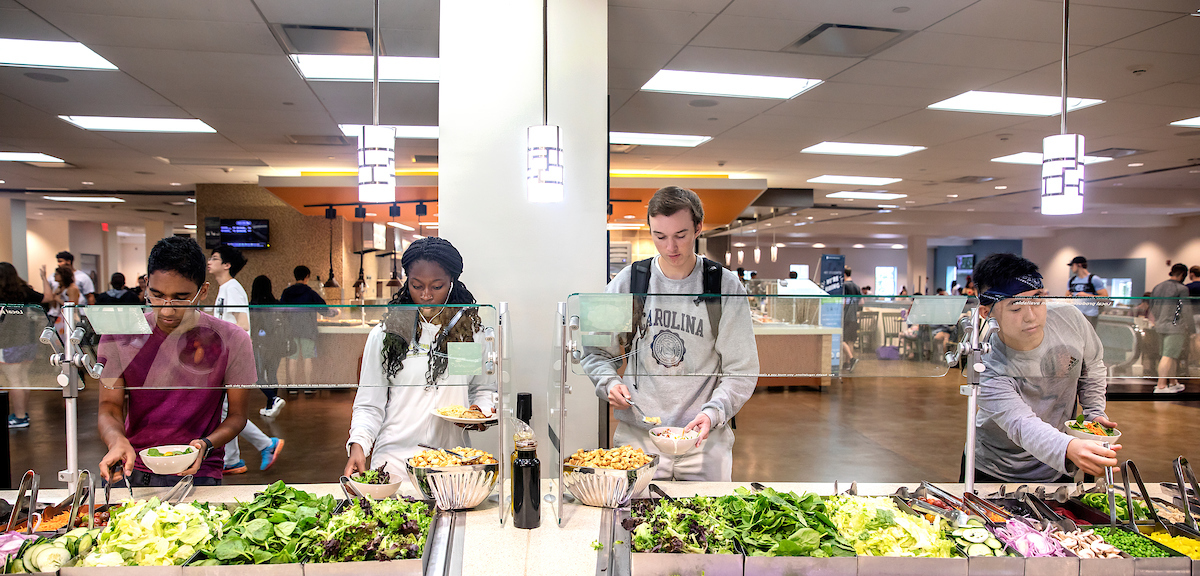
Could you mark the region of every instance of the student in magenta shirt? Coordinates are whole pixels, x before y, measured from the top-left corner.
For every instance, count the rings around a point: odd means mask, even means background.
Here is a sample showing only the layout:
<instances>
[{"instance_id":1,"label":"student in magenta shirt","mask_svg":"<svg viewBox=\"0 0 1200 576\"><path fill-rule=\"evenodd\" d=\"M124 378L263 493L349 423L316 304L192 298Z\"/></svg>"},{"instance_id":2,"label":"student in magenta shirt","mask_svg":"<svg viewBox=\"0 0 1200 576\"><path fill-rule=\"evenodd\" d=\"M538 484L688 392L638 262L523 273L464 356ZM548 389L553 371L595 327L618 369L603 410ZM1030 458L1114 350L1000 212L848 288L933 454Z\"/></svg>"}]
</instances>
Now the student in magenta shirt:
<instances>
[{"instance_id":1,"label":"student in magenta shirt","mask_svg":"<svg viewBox=\"0 0 1200 576\"><path fill-rule=\"evenodd\" d=\"M207 293L206 259L200 247L190 238L170 237L158 242L148 257L148 302L153 308L146 318L152 326L152 334L106 335L101 339L98 356L104 364L98 419L99 434L109 450L100 463L101 476L110 483L127 475L135 486L173 486L182 475L195 474L195 485L216 485L221 483L223 464L223 446L237 436L246 424L249 390L226 387L254 385L257 381L250 336L236 325L216 318L193 307ZM178 476L153 474L137 454L143 449L170 444L189 444L197 450L197 460ZM227 418L221 420L222 400L226 393L230 402ZM121 473L109 474L109 467L122 463Z\"/></svg>"}]
</instances>

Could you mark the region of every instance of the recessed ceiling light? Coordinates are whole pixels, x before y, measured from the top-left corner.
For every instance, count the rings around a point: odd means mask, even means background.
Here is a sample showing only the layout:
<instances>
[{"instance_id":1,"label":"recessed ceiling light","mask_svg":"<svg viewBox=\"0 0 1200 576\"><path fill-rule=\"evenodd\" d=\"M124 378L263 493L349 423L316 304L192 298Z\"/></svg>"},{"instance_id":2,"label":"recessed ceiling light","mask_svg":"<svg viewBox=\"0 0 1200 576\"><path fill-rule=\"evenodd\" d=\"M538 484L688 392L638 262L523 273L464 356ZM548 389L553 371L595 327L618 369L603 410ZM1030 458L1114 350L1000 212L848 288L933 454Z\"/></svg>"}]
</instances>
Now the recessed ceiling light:
<instances>
[{"instance_id":1,"label":"recessed ceiling light","mask_svg":"<svg viewBox=\"0 0 1200 576\"><path fill-rule=\"evenodd\" d=\"M905 203L908 204L914 204L917 202L913 200L906 200Z\"/></svg>"},{"instance_id":2,"label":"recessed ceiling light","mask_svg":"<svg viewBox=\"0 0 1200 576\"><path fill-rule=\"evenodd\" d=\"M439 126L433 126L389 125L396 131L396 138L417 139L439 139ZM355 138L361 131L362 125L354 124L339 124L339 127L345 136Z\"/></svg>"},{"instance_id":3,"label":"recessed ceiling light","mask_svg":"<svg viewBox=\"0 0 1200 576\"><path fill-rule=\"evenodd\" d=\"M376 213L372 213L368 212L367 211L366 216L377 216L377 214Z\"/></svg>"},{"instance_id":4,"label":"recessed ceiling light","mask_svg":"<svg viewBox=\"0 0 1200 576\"><path fill-rule=\"evenodd\" d=\"M193 198L187 198L187 201L192 203L196 203L196 200Z\"/></svg>"},{"instance_id":5,"label":"recessed ceiling light","mask_svg":"<svg viewBox=\"0 0 1200 576\"><path fill-rule=\"evenodd\" d=\"M968 208L967 211L969 212L973 212L976 210L973 208Z\"/></svg>"},{"instance_id":6,"label":"recessed ceiling light","mask_svg":"<svg viewBox=\"0 0 1200 576\"><path fill-rule=\"evenodd\" d=\"M857 185L869 186L883 186L903 180L898 178L849 176L841 175L823 175L806 181L811 183L832 184Z\"/></svg>"},{"instance_id":7,"label":"recessed ceiling light","mask_svg":"<svg viewBox=\"0 0 1200 576\"><path fill-rule=\"evenodd\" d=\"M902 244L894 244L890 247L893 249L903 249L906 247Z\"/></svg>"},{"instance_id":8,"label":"recessed ceiling light","mask_svg":"<svg viewBox=\"0 0 1200 576\"><path fill-rule=\"evenodd\" d=\"M181 186L181 183L175 182L170 183L171 186Z\"/></svg>"},{"instance_id":9,"label":"recessed ceiling light","mask_svg":"<svg viewBox=\"0 0 1200 576\"><path fill-rule=\"evenodd\" d=\"M81 184L87 186L95 185L94 184L94 182L90 181L82 181Z\"/></svg>"},{"instance_id":10,"label":"recessed ceiling light","mask_svg":"<svg viewBox=\"0 0 1200 576\"><path fill-rule=\"evenodd\" d=\"M783 243L778 243L777 242L776 247L785 247L785 244Z\"/></svg>"},{"instance_id":11,"label":"recessed ceiling light","mask_svg":"<svg viewBox=\"0 0 1200 576\"><path fill-rule=\"evenodd\" d=\"M1178 126L1193 127L1200 128L1200 116L1171 123L1171 125Z\"/></svg>"},{"instance_id":12,"label":"recessed ceiling light","mask_svg":"<svg viewBox=\"0 0 1200 576\"><path fill-rule=\"evenodd\" d=\"M852 247L858 249L864 248L864 245L859 243L857 243L852 246Z\"/></svg>"},{"instance_id":13,"label":"recessed ceiling light","mask_svg":"<svg viewBox=\"0 0 1200 576\"><path fill-rule=\"evenodd\" d=\"M1061 98L1057 96L1049 96L983 91L969 91L957 96L929 105L928 109L983 113L1040 116L1052 116L1061 113ZM1104 100L1075 98L1068 98L1068 110L1075 110L1103 103Z\"/></svg>"},{"instance_id":14,"label":"recessed ceiling light","mask_svg":"<svg viewBox=\"0 0 1200 576\"><path fill-rule=\"evenodd\" d=\"M185 223L184 228L190 230L194 230L198 227L194 224L186 224Z\"/></svg>"},{"instance_id":15,"label":"recessed ceiling light","mask_svg":"<svg viewBox=\"0 0 1200 576\"><path fill-rule=\"evenodd\" d=\"M667 70L661 70L640 89L645 91L733 97L790 99L822 83L815 79L702 72Z\"/></svg>"},{"instance_id":16,"label":"recessed ceiling light","mask_svg":"<svg viewBox=\"0 0 1200 576\"><path fill-rule=\"evenodd\" d=\"M711 140L712 136L662 134L619 132L609 132L610 144L656 146L687 147L694 147Z\"/></svg>"},{"instance_id":17,"label":"recessed ceiling light","mask_svg":"<svg viewBox=\"0 0 1200 576\"><path fill-rule=\"evenodd\" d=\"M739 242L737 242L732 245L735 247L745 247L745 243Z\"/></svg>"},{"instance_id":18,"label":"recessed ceiling light","mask_svg":"<svg viewBox=\"0 0 1200 576\"><path fill-rule=\"evenodd\" d=\"M0 152L0 161L27 162L55 162L62 163L66 161L55 157L40 153L14 152Z\"/></svg>"},{"instance_id":19,"label":"recessed ceiling light","mask_svg":"<svg viewBox=\"0 0 1200 576\"><path fill-rule=\"evenodd\" d=\"M801 153L844 155L875 156L881 156L896 157L927 149L923 146L894 145L855 143L833 142L826 141L816 145L803 149Z\"/></svg>"},{"instance_id":20,"label":"recessed ceiling light","mask_svg":"<svg viewBox=\"0 0 1200 576\"><path fill-rule=\"evenodd\" d=\"M44 199L53 201L64 202L84 202L107 203L123 203L126 201L118 197L96 196L43 196Z\"/></svg>"},{"instance_id":21,"label":"recessed ceiling light","mask_svg":"<svg viewBox=\"0 0 1200 576\"><path fill-rule=\"evenodd\" d=\"M833 193L826 194L825 198L853 199L874 200L891 200L901 198L906 198L906 194L879 192L847 191L841 191Z\"/></svg>"},{"instance_id":22,"label":"recessed ceiling light","mask_svg":"<svg viewBox=\"0 0 1200 576\"><path fill-rule=\"evenodd\" d=\"M826 246L826 245L822 243L814 243L811 247L819 249L827 247Z\"/></svg>"},{"instance_id":23,"label":"recessed ceiling light","mask_svg":"<svg viewBox=\"0 0 1200 576\"><path fill-rule=\"evenodd\" d=\"M637 217L633 215L632 215L626 215L622 217L625 219L633 219Z\"/></svg>"},{"instance_id":24,"label":"recessed ceiling light","mask_svg":"<svg viewBox=\"0 0 1200 576\"><path fill-rule=\"evenodd\" d=\"M0 184L4 184L5 182L4 180L0 180Z\"/></svg>"},{"instance_id":25,"label":"recessed ceiling light","mask_svg":"<svg viewBox=\"0 0 1200 576\"><path fill-rule=\"evenodd\" d=\"M393 227L403 230L410 231L416 230L410 226L404 224L399 222L388 222L387 225Z\"/></svg>"},{"instance_id":26,"label":"recessed ceiling light","mask_svg":"<svg viewBox=\"0 0 1200 576\"><path fill-rule=\"evenodd\" d=\"M201 120L192 118L144 118L122 117L88 116L74 116L60 115L59 118L85 130L106 131L181 133L212 133L217 132Z\"/></svg>"},{"instance_id":27,"label":"recessed ceiling light","mask_svg":"<svg viewBox=\"0 0 1200 576\"><path fill-rule=\"evenodd\" d=\"M1005 186L1001 185L1002 186L995 186L994 188L997 190L1005 190L1009 187Z\"/></svg>"},{"instance_id":28,"label":"recessed ceiling light","mask_svg":"<svg viewBox=\"0 0 1200 576\"><path fill-rule=\"evenodd\" d=\"M1134 162L1136 163L1130 163L1129 162L1128 167L1140 167L1144 166L1144 163L1138 162Z\"/></svg>"},{"instance_id":29,"label":"recessed ceiling light","mask_svg":"<svg viewBox=\"0 0 1200 576\"><path fill-rule=\"evenodd\" d=\"M1042 165L1042 154L1035 152L1022 152L992 159L991 161L995 162L1030 165ZM1087 164L1098 163L1111 161L1113 159L1109 157L1085 156L1082 157L1082 163Z\"/></svg>"},{"instance_id":30,"label":"recessed ceiling light","mask_svg":"<svg viewBox=\"0 0 1200 576\"><path fill-rule=\"evenodd\" d=\"M413 234L413 235L414 240L423 238L425 237L419 234Z\"/></svg>"},{"instance_id":31,"label":"recessed ceiling light","mask_svg":"<svg viewBox=\"0 0 1200 576\"><path fill-rule=\"evenodd\" d=\"M331 55L293 54L291 57L306 80L321 81L352 81L371 82L374 77L372 55ZM439 58L382 56L379 59L379 80L385 82L435 83L439 81Z\"/></svg>"},{"instance_id":32,"label":"recessed ceiling light","mask_svg":"<svg viewBox=\"0 0 1200 576\"><path fill-rule=\"evenodd\" d=\"M78 42L27 40L0 38L0 65L7 66L47 68L77 69L117 70L117 67L84 45Z\"/></svg>"},{"instance_id":33,"label":"recessed ceiling light","mask_svg":"<svg viewBox=\"0 0 1200 576\"><path fill-rule=\"evenodd\" d=\"M949 194L945 196L948 198L957 198L960 196L957 194Z\"/></svg>"},{"instance_id":34,"label":"recessed ceiling light","mask_svg":"<svg viewBox=\"0 0 1200 576\"><path fill-rule=\"evenodd\" d=\"M807 218L808 220L812 220L815 218L812 216L808 216Z\"/></svg>"},{"instance_id":35,"label":"recessed ceiling light","mask_svg":"<svg viewBox=\"0 0 1200 576\"><path fill-rule=\"evenodd\" d=\"M879 213L884 213L884 214L893 212L889 209L882 209L884 210L879 210Z\"/></svg>"},{"instance_id":36,"label":"recessed ceiling light","mask_svg":"<svg viewBox=\"0 0 1200 576\"><path fill-rule=\"evenodd\" d=\"M887 204L879 204L878 207L881 208L895 208L899 207L897 205Z\"/></svg>"},{"instance_id":37,"label":"recessed ceiling light","mask_svg":"<svg viewBox=\"0 0 1200 576\"><path fill-rule=\"evenodd\" d=\"M836 216L840 213L836 212L830 212L830 216Z\"/></svg>"}]
</instances>

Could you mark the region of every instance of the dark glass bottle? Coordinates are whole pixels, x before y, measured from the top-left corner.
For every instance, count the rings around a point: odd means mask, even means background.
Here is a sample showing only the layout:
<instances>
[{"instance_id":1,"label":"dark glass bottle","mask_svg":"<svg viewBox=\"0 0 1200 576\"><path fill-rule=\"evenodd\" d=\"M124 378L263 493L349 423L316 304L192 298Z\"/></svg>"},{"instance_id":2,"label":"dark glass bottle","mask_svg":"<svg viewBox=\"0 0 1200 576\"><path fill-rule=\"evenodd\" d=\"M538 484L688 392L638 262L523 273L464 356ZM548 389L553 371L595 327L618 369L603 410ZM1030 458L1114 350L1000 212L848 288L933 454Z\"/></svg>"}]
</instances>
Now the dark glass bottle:
<instances>
[{"instance_id":1,"label":"dark glass bottle","mask_svg":"<svg viewBox=\"0 0 1200 576\"><path fill-rule=\"evenodd\" d=\"M536 454L536 440L521 440L516 443L516 451L512 466L513 486L513 523L516 528L533 529L540 526L540 505L541 501L540 484L540 463Z\"/></svg>"}]
</instances>

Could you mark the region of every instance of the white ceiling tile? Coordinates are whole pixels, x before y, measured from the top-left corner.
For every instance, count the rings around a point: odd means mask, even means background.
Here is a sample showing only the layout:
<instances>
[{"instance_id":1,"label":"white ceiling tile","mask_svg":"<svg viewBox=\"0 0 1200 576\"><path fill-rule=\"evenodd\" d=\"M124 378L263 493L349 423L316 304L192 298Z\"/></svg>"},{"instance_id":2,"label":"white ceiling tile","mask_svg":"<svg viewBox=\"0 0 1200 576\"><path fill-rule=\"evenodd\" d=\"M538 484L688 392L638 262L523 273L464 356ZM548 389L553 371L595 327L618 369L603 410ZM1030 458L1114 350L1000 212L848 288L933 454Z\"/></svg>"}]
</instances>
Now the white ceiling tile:
<instances>
[{"instance_id":1,"label":"white ceiling tile","mask_svg":"<svg viewBox=\"0 0 1200 576\"><path fill-rule=\"evenodd\" d=\"M1189 78L1200 71L1200 55L1174 54L1100 47L1071 56L1069 60L1069 87L1071 96L1100 99L1109 101L1128 95L1153 89ZM1060 94L1061 73L1060 64L1056 62L1032 71L987 86L988 90L1008 92L1054 95ZM1188 102L1179 102L1175 105L1186 105Z\"/></svg>"},{"instance_id":2,"label":"white ceiling tile","mask_svg":"<svg viewBox=\"0 0 1200 576\"><path fill-rule=\"evenodd\" d=\"M609 5L622 7L652 9L686 11L713 14L719 13L729 5L732 0L609 0Z\"/></svg>"},{"instance_id":3,"label":"white ceiling tile","mask_svg":"<svg viewBox=\"0 0 1200 576\"><path fill-rule=\"evenodd\" d=\"M815 101L802 96L780 104L769 110L766 115L775 115L840 119L858 119L880 121L889 120L925 108L910 106L906 107L875 104L867 107L857 103L847 102Z\"/></svg>"},{"instance_id":4,"label":"white ceiling tile","mask_svg":"<svg viewBox=\"0 0 1200 576\"><path fill-rule=\"evenodd\" d=\"M1148 90L1135 94L1123 97L1122 101L1167 106L1188 106L1192 108L1200 107L1200 84L1175 83Z\"/></svg>"},{"instance_id":5,"label":"white ceiling tile","mask_svg":"<svg viewBox=\"0 0 1200 576\"><path fill-rule=\"evenodd\" d=\"M1062 42L1062 2L1049 2L1042 0L981 0L929 28L933 32L1045 42ZM1070 13L1070 42L1074 45L1098 46L1133 35L1173 19L1175 15L1161 12L1074 5Z\"/></svg>"},{"instance_id":6,"label":"white ceiling tile","mask_svg":"<svg viewBox=\"0 0 1200 576\"><path fill-rule=\"evenodd\" d=\"M1024 117L929 110L922 110L851 134L855 141L871 142L880 141L904 141L926 146L933 146L1001 129L1020 123Z\"/></svg>"},{"instance_id":7,"label":"white ceiling tile","mask_svg":"<svg viewBox=\"0 0 1200 576\"><path fill-rule=\"evenodd\" d=\"M697 46L687 46L669 63L668 69L679 70L825 79L833 76L859 62L860 59L840 57L716 48Z\"/></svg>"},{"instance_id":8,"label":"white ceiling tile","mask_svg":"<svg viewBox=\"0 0 1200 576\"><path fill-rule=\"evenodd\" d=\"M774 116L760 115L721 134L735 139L772 141L794 146L815 141L832 140L838 141L849 134L876 124L876 121L866 120L824 119L820 118L800 118L784 116Z\"/></svg>"},{"instance_id":9,"label":"white ceiling tile","mask_svg":"<svg viewBox=\"0 0 1200 576\"><path fill-rule=\"evenodd\" d=\"M718 16L697 36L691 45L736 49L770 51L779 51L803 37L820 25L820 22L810 22L787 20L776 18L762 18L722 14Z\"/></svg>"},{"instance_id":10,"label":"white ceiling tile","mask_svg":"<svg viewBox=\"0 0 1200 576\"><path fill-rule=\"evenodd\" d=\"M684 46L673 44L660 44L645 42L634 42L626 43L610 42L608 46L609 68L626 68L652 70L656 71L663 68Z\"/></svg>"},{"instance_id":11,"label":"white ceiling tile","mask_svg":"<svg viewBox=\"0 0 1200 576\"><path fill-rule=\"evenodd\" d=\"M242 0L217 0L166 2L158 0L27 0L23 3L37 13L44 15L53 12L173 19L184 20L262 22L253 2Z\"/></svg>"},{"instance_id":12,"label":"white ceiling tile","mask_svg":"<svg viewBox=\"0 0 1200 576\"><path fill-rule=\"evenodd\" d=\"M612 116L610 123L613 131L703 135L712 136L759 114L779 102L775 100L739 98L713 98L674 94L638 92ZM688 104L697 100L717 101L717 106L705 107L695 107Z\"/></svg>"},{"instance_id":13,"label":"white ceiling tile","mask_svg":"<svg viewBox=\"0 0 1200 576\"><path fill-rule=\"evenodd\" d=\"M388 83L380 86L380 123L402 125L438 125L438 93L440 87L436 84ZM367 83L310 82L312 89L324 103L336 122L359 124L370 123L372 118L372 106L371 85Z\"/></svg>"},{"instance_id":14,"label":"white ceiling tile","mask_svg":"<svg viewBox=\"0 0 1200 576\"><path fill-rule=\"evenodd\" d=\"M53 41L71 41L71 37L28 10L18 5L0 8L0 38L6 38Z\"/></svg>"},{"instance_id":15,"label":"white ceiling tile","mask_svg":"<svg viewBox=\"0 0 1200 576\"><path fill-rule=\"evenodd\" d=\"M950 90L954 92L951 96L969 90L978 89L1013 75L1013 71L959 66L951 66L914 62L885 61L873 58L862 62L836 75L833 80L844 83L917 88L925 90ZM939 100L929 100L924 105L931 104ZM819 91L823 87L819 87L813 91Z\"/></svg>"},{"instance_id":16,"label":"white ceiling tile","mask_svg":"<svg viewBox=\"0 0 1200 576\"><path fill-rule=\"evenodd\" d=\"M1184 16L1177 16L1174 20L1152 29L1112 43L1112 47L1118 48L1140 50L1150 50L1174 53L1200 54L1200 22L1200 18Z\"/></svg>"},{"instance_id":17,"label":"white ceiling tile","mask_svg":"<svg viewBox=\"0 0 1200 576\"><path fill-rule=\"evenodd\" d=\"M880 2L873 0L808 0L801 2L793 0L736 0L722 13L726 14L807 21L817 21L829 23L914 30L923 29L972 4L975 0L907 0L901 4L910 7L909 11L898 13L892 10L900 4Z\"/></svg>"},{"instance_id":18,"label":"white ceiling tile","mask_svg":"<svg viewBox=\"0 0 1200 576\"><path fill-rule=\"evenodd\" d=\"M1050 39L1045 42L1038 42L976 37L953 34L942 34L930 32L921 32L874 56L876 59L946 65L1023 71L1057 61L1061 52L1061 43Z\"/></svg>"},{"instance_id":19,"label":"white ceiling tile","mask_svg":"<svg viewBox=\"0 0 1200 576\"><path fill-rule=\"evenodd\" d=\"M636 90L622 89L609 89L610 116L622 107L637 92Z\"/></svg>"},{"instance_id":20,"label":"white ceiling tile","mask_svg":"<svg viewBox=\"0 0 1200 576\"><path fill-rule=\"evenodd\" d=\"M439 56L439 31L436 26L432 29L390 29L385 27L381 29L381 44L384 56L428 57L435 58Z\"/></svg>"},{"instance_id":21,"label":"white ceiling tile","mask_svg":"<svg viewBox=\"0 0 1200 576\"><path fill-rule=\"evenodd\" d=\"M658 69L642 69L614 68L610 67L609 72L609 89L638 90L658 72Z\"/></svg>"},{"instance_id":22,"label":"white ceiling tile","mask_svg":"<svg viewBox=\"0 0 1200 576\"><path fill-rule=\"evenodd\" d=\"M61 13L51 12L46 15L48 20L78 41L104 55L101 47L110 46L153 48L194 51L237 52L255 54L277 54L283 52L265 23L168 19L75 13L65 12Z\"/></svg>"},{"instance_id":23,"label":"white ceiling tile","mask_svg":"<svg viewBox=\"0 0 1200 576\"><path fill-rule=\"evenodd\" d=\"M1132 8L1155 11L1170 12L1182 15L1195 11L1195 4L1193 0L1141 0L1135 3L1131 3L1124 0L1076 0L1071 5L1086 5L1122 8Z\"/></svg>"},{"instance_id":24,"label":"white ceiling tile","mask_svg":"<svg viewBox=\"0 0 1200 576\"><path fill-rule=\"evenodd\" d=\"M373 4L369 2L329 2L318 0L255 0L254 4L260 9L268 22L283 24L371 28L373 20ZM381 28L401 28L437 31L440 19L440 2L436 0L406 0L402 2L381 2Z\"/></svg>"},{"instance_id":25,"label":"white ceiling tile","mask_svg":"<svg viewBox=\"0 0 1200 576\"><path fill-rule=\"evenodd\" d=\"M27 102L50 114L124 116L138 116L142 115L179 117L183 113L169 101L149 88L119 71L74 70L54 70L50 72L69 81L54 83L35 80L24 75L31 69L0 67L0 92L15 99ZM158 108L160 113L148 114L146 108ZM87 98L80 98L80 94L86 94Z\"/></svg>"},{"instance_id":26,"label":"white ceiling tile","mask_svg":"<svg viewBox=\"0 0 1200 576\"><path fill-rule=\"evenodd\" d=\"M609 6L609 43L635 43L653 40L658 43L669 44L686 44L712 19L713 15L684 11L632 8Z\"/></svg>"}]
</instances>

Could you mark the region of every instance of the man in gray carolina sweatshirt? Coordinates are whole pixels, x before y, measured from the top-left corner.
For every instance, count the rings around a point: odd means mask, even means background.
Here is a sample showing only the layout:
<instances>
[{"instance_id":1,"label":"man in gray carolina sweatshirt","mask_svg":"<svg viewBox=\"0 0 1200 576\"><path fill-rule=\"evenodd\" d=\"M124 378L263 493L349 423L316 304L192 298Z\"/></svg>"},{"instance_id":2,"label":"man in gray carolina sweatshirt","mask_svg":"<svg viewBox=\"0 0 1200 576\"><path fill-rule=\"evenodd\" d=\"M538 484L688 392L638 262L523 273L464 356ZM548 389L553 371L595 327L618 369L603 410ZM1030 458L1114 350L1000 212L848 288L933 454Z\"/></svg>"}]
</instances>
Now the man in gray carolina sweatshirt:
<instances>
[{"instance_id":1,"label":"man in gray carolina sweatshirt","mask_svg":"<svg viewBox=\"0 0 1200 576\"><path fill-rule=\"evenodd\" d=\"M694 296L703 293L703 260L693 250L695 239L702 229L703 207L695 192L673 186L658 190L648 204L649 228L659 255L651 262L648 294L640 318L634 318L634 335L624 379L616 372L621 363L620 350L589 347L582 365L596 387L597 395L613 405L618 422L613 445L630 445L658 454L647 431L659 425L646 423L627 401L632 400L646 417L660 417L662 425L697 430L704 445L677 457L663 454L655 478L703 481L731 481L734 434L727 424L754 392L759 365L748 302L745 297L722 297L718 330L712 330L707 304ZM721 269L721 294L746 295L746 290L733 272ZM631 267L624 268L608 285L607 293L630 293ZM639 320L645 333L637 329Z\"/></svg>"},{"instance_id":2,"label":"man in gray carolina sweatshirt","mask_svg":"<svg viewBox=\"0 0 1200 576\"><path fill-rule=\"evenodd\" d=\"M1015 254L994 254L977 263L973 276L980 289L981 316L994 318L1000 330L990 338L991 352L985 355L976 423L976 482L1072 482L1070 475L1078 468L1091 475L1102 475L1105 466L1117 466L1116 453L1120 445L1107 449L1098 443L1074 438L1066 433L1065 421L1075 417L1077 402L1087 419L1109 427L1117 427L1105 414L1106 371L1103 361L1103 345L1091 325L1076 306L1037 299L1046 294L1037 265Z\"/></svg>"}]
</instances>

